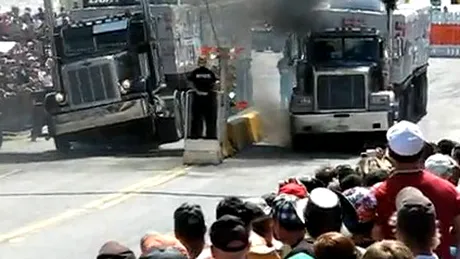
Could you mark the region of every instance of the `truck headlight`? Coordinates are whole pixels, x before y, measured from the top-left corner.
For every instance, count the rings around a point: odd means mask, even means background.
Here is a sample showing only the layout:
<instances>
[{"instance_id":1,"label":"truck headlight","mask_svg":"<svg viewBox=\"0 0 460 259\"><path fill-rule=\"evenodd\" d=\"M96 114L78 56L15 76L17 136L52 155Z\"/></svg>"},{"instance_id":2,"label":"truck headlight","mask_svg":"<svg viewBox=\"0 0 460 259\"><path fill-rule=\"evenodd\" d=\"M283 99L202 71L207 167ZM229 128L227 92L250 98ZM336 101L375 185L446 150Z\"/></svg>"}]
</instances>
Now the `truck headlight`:
<instances>
[{"instance_id":1,"label":"truck headlight","mask_svg":"<svg viewBox=\"0 0 460 259\"><path fill-rule=\"evenodd\" d=\"M394 102L394 93L391 91L380 91L382 92L371 93L369 100L369 109L372 110L389 110Z\"/></svg>"},{"instance_id":2,"label":"truck headlight","mask_svg":"<svg viewBox=\"0 0 460 259\"><path fill-rule=\"evenodd\" d=\"M54 97L55 97L55 101L59 104L61 105L65 104L66 99L64 95L65 94L60 93L56 93Z\"/></svg>"},{"instance_id":3,"label":"truck headlight","mask_svg":"<svg viewBox=\"0 0 460 259\"><path fill-rule=\"evenodd\" d=\"M121 84L122 88L125 88L123 89L127 90L131 88L131 82L127 79L125 80L123 80Z\"/></svg>"},{"instance_id":4,"label":"truck headlight","mask_svg":"<svg viewBox=\"0 0 460 259\"><path fill-rule=\"evenodd\" d=\"M313 100L312 96L298 95L296 95L294 94L291 99L291 101L290 108L291 112L296 113L308 112L312 111L313 107Z\"/></svg>"}]
</instances>

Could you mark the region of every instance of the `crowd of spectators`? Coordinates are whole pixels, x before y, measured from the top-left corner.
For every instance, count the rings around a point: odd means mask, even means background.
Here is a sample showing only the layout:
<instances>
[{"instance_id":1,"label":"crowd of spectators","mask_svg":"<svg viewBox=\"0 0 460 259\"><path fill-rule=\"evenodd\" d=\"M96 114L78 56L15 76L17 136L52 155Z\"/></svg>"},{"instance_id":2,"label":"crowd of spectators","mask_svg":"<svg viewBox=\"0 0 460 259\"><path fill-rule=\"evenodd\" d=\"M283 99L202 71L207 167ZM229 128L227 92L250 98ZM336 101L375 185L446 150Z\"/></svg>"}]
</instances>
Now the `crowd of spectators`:
<instances>
[{"instance_id":1,"label":"crowd of spectators","mask_svg":"<svg viewBox=\"0 0 460 259\"><path fill-rule=\"evenodd\" d=\"M31 8L25 8L22 14L18 7L13 6L9 12L0 14L0 35L1 39L0 44L0 99L8 98L22 92L32 92L43 89L45 87L52 87L49 70L46 65L47 58L48 54L46 45L43 41L43 35L42 31L45 15L42 8L38 8L37 12L33 14Z\"/></svg>"},{"instance_id":2,"label":"crowd of spectators","mask_svg":"<svg viewBox=\"0 0 460 259\"><path fill-rule=\"evenodd\" d=\"M418 125L402 120L387 131L387 148L363 153L357 167L342 165L321 168L311 177L296 177L280 182L277 191L260 197L243 200L237 197L226 197L218 203L215 211L216 219L208 230L203 212L199 204L184 203L173 212L174 237L155 233L145 235L140 242L141 254L139 258L148 259L246 259L311 259L362 259L457 258L457 246L460 242L460 198L457 188L460 172L458 164L460 159L460 145L452 141L443 140L436 144L426 142ZM135 259L135 255L131 250L117 242L111 241L103 245L96 259L122 258Z\"/></svg>"}]
</instances>

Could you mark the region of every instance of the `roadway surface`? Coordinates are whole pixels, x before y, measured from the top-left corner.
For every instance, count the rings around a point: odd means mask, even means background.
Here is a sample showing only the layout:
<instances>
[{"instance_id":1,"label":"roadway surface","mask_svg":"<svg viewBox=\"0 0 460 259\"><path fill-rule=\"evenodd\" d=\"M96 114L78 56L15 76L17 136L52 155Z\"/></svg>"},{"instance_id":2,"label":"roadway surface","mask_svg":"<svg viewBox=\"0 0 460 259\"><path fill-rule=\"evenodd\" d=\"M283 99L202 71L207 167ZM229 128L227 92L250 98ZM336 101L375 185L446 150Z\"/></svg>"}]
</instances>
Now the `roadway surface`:
<instances>
[{"instance_id":1,"label":"roadway surface","mask_svg":"<svg viewBox=\"0 0 460 259\"><path fill-rule=\"evenodd\" d=\"M279 180L289 176L310 174L318 167L325 164L354 163L356 158L343 156L294 154L281 147L287 143L287 129L280 129L279 125L287 125L285 113L277 109L279 101L278 74L275 66L279 56L271 53L258 54L254 57L253 68L256 104L263 112L267 131L267 144L252 148L218 166L183 168L180 153L174 150L181 144L173 145L156 154L143 155L97 155L68 158L61 157L54 152L51 141L40 140L36 143L20 140L6 142L0 153L0 258L34 259L38 257L75 259L95 258L100 246L108 240L117 240L127 245L138 254L140 237L150 231L169 233L172 229L172 213L177 206L186 201L200 203L205 211L208 222L213 221L215 205L223 195L257 196L273 190ZM429 138L436 141L443 137L456 137L459 126L455 116L460 108L454 104L460 96L460 78L454 75L455 68L460 66L460 60L431 60L429 114L421 123Z\"/></svg>"}]
</instances>

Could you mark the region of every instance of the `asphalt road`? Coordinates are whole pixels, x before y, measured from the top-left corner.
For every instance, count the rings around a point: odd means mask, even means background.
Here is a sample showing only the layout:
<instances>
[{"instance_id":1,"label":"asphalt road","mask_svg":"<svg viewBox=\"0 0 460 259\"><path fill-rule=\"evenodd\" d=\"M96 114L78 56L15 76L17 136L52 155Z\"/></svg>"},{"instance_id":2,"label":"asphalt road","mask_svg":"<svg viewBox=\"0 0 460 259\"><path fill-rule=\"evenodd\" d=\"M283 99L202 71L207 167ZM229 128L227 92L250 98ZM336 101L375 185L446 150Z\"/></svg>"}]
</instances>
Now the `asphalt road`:
<instances>
[{"instance_id":1,"label":"asphalt road","mask_svg":"<svg viewBox=\"0 0 460 259\"><path fill-rule=\"evenodd\" d=\"M355 163L355 158L328 154L309 155L292 153L282 146L287 144L287 128L278 127L286 124L286 114L277 108L279 100L278 75L275 66L279 56L275 54L255 54L253 65L256 105L264 116L268 142L248 150L218 166L183 168L181 158L175 150L179 144L173 145L158 153L144 156L122 155L100 155L88 157L82 156L69 159L57 155L53 150L52 143L41 140L36 143L20 140L5 143L0 153L0 258L34 259L38 257L78 259L95 257L100 246L108 240L117 240L130 246L134 251L139 252L139 241L142 235L150 231L169 233L172 229L172 214L174 209L184 201L201 203L209 223L214 219L214 208L218 200L224 195L257 196L274 189L279 180L289 176L310 174L323 164ZM454 115L459 110L454 103L460 92L458 88L460 81L453 73L460 64L460 60L432 60L430 70L430 98L429 115L420 123L430 139L437 140L442 137L456 137L457 123Z\"/></svg>"}]
</instances>

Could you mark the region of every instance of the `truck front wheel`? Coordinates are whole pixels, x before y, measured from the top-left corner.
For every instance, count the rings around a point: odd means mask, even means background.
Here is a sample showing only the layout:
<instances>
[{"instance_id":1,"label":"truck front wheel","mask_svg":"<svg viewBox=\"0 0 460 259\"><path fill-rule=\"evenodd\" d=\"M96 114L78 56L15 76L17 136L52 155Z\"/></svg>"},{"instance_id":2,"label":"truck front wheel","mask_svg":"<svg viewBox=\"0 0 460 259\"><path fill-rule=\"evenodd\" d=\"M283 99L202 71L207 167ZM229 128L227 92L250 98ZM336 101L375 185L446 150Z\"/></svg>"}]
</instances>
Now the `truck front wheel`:
<instances>
[{"instance_id":1,"label":"truck front wheel","mask_svg":"<svg viewBox=\"0 0 460 259\"><path fill-rule=\"evenodd\" d=\"M55 146L57 151L61 153L66 153L70 152L71 148L71 146L70 142L66 139L60 136L56 136L55 138L54 136L54 140Z\"/></svg>"}]
</instances>

